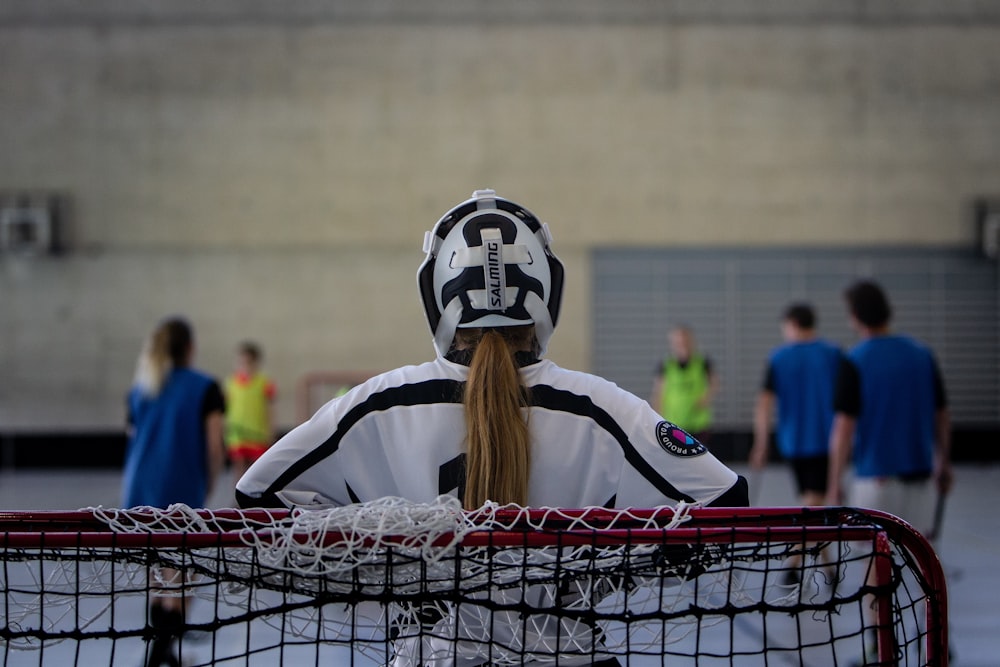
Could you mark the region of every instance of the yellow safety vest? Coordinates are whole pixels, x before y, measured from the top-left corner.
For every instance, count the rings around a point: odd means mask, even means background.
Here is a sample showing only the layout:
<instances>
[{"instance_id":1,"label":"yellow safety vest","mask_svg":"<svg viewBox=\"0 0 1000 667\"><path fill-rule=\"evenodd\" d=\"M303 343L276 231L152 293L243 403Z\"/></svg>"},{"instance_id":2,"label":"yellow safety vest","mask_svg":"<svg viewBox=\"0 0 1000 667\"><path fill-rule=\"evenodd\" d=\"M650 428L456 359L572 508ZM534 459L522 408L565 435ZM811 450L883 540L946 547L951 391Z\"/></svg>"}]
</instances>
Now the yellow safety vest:
<instances>
[{"instance_id":1,"label":"yellow safety vest","mask_svg":"<svg viewBox=\"0 0 1000 667\"><path fill-rule=\"evenodd\" d=\"M705 430L710 426L712 419L711 409L697 404L709 391L709 378L704 358L694 354L683 368L676 359L669 359L665 362L663 377L663 392L661 398L661 413L664 418L691 433L697 433Z\"/></svg>"},{"instance_id":2,"label":"yellow safety vest","mask_svg":"<svg viewBox=\"0 0 1000 667\"><path fill-rule=\"evenodd\" d=\"M226 380L226 444L232 446L248 444L270 446L271 426L269 422L268 405L270 398L267 391L270 381L265 375L258 374L246 380L241 380L234 376Z\"/></svg>"}]
</instances>

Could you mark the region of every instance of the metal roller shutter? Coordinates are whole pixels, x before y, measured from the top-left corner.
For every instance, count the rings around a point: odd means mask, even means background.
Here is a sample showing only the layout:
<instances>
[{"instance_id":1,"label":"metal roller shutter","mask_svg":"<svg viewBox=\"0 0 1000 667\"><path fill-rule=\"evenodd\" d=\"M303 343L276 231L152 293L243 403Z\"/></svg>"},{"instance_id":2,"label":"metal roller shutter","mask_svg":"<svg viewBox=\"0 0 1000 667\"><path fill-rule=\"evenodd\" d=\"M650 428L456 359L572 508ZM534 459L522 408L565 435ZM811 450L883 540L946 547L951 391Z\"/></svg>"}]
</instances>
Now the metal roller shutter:
<instances>
[{"instance_id":1,"label":"metal roller shutter","mask_svg":"<svg viewBox=\"0 0 1000 667\"><path fill-rule=\"evenodd\" d=\"M1000 421L1000 295L997 265L968 249L860 248L663 249L603 248L593 250L593 371L646 398L649 394L655 367L667 352L667 332L674 324L685 323L694 328L700 349L712 359L721 379L721 392L715 407L719 427L746 429L751 424L753 404L769 350L780 343L779 319L783 309L793 300L811 301L818 313L820 334L848 348L857 340L848 323L841 291L854 280L862 276L876 278L887 290L894 310L893 330L915 336L933 347L945 377L956 425L997 425Z\"/></svg>"}]
</instances>

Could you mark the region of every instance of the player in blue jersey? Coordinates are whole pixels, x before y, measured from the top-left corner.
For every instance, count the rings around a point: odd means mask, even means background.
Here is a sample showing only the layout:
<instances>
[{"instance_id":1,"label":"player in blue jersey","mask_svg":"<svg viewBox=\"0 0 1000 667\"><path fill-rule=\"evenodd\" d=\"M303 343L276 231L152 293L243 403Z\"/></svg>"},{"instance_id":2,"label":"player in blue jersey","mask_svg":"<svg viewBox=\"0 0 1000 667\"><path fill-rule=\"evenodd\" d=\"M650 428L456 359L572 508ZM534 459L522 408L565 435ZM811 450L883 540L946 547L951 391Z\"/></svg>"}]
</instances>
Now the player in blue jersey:
<instances>
[{"instance_id":1,"label":"player in blue jersey","mask_svg":"<svg viewBox=\"0 0 1000 667\"><path fill-rule=\"evenodd\" d=\"M826 497L829 454L829 438L834 415L834 392L841 365L845 363L844 356L837 346L817 337L815 312L809 304L795 303L788 307L782 316L782 333L785 343L770 353L764 381L756 404L754 418L754 443L750 453L750 466L757 471L764 466L768 458L770 422L777 406L776 439L779 451L791 466L801 504L807 506L823 505ZM781 584L792 585L799 583L801 558L797 553L789 561Z\"/></svg>"},{"instance_id":2,"label":"player in blue jersey","mask_svg":"<svg viewBox=\"0 0 1000 667\"><path fill-rule=\"evenodd\" d=\"M218 383L207 375L190 367L194 351L193 330L185 320L172 318L160 323L145 344L138 361L135 382L127 398L128 441L123 482L123 507L144 505L165 508L174 503L182 503L195 507L202 507L225 458L223 439L224 399ZM149 623L156 633L147 657L147 666L178 665L178 660L171 652L171 643L184 625L184 597L155 595L150 598ZM168 581L177 575L173 571L163 570L163 578Z\"/></svg>"},{"instance_id":3,"label":"player in blue jersey","mask_svg":"<svg viewBox=\"0 0 1000 667\"><path fill-rule=\"evenodd\" d=\"M893 333L890 328L891 306L882 288L872 281L862 280L850 286L845 292L851 323L863 340L849 352L849 361L838 379L835 401L836 412L831 440L828 498L830 504L839 505L845 501L840 479L853 455L854 479L848 499L851 505L881 510L902 518L927 536L933 532L935 500L949 493L952 482L950 455L950 418L944 384L934 356L928 347L909 337ZM870 635L865 641L865 654L860 664L875 664L877 660L876 640ZM873 606L867 604L870 624L875 625ZM874 584L874 568L869 568L869 583Z\"/></svg>"},{"instance_id":4,"label":"player in blue jersey","mask_svg":"<svg viewBox=\"0 0 1000 667\"><path fill-rule=\"evenodd\" d=\"M136 380L127 398L127 419L129 439L126 454L123 484L123 507L144 505L164 508L174 503L183 503L195 507L203 506L214 479L222 467L225 453L222 444L224 399L218 383L207 375L190 367L193 354L193 333L189 323L173 317L160 324L145 345L137 366Z\"/></svg>"},{"instance_id":5,"label":"player in blue jersey","mask_svg":"<svg viewBox=\"0 0 1000 667\"><path fill-rule=\"evenodd\" d=\"M844 357L839 347L817 336L815 312L809 304L795 303L787 308L782 319L782 333L785 343L770 353L763 385L758 396L754 418L754 443L750 453L750 464L755 469L759 469L767 463L771 418L777 407L776 439L779 452L791 465L801 503L808 506L824 504L827 489L829 440L834 414L834 390Z\"/></svg>"},{"instance_id":6,"label":"player in blue jersey","mask_svg":"<svg viewBox=\"0 0 1000 667\"><path fill-rule=\"evenodd\" d=\"M936 493L948 494L952 481L950 454L950 417L944 383L933 353L927 346L907 336L892 333L890 328L891 308L883 289L872 281L861 281L848 288L845 294L852 324L863 340L848 353L849 361L839 379L835 400L836 412L832 436L829 482L829 501L839 505L844 499L840 478L853 455L855 477L849 500L854 505L881 509L906 519L919 530L929 534L932 529Z\"/></svg>"}]
</instances>

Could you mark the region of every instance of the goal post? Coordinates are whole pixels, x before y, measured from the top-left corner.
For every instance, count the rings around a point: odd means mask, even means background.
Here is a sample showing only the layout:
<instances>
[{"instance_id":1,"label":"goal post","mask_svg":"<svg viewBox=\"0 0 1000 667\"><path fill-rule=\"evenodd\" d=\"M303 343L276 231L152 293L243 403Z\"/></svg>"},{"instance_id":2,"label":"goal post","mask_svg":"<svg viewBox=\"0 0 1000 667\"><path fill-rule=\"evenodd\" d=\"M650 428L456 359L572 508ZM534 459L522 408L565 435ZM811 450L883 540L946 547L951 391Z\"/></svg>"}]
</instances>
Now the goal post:
<instances>
[{"instance_id":1,"label":"goal post","mask_svg":"<svg viewBox=\"0 0 1000 667\"><path fill-rule=\"evenodd\" d=\"M303 511L152 509L0 513L0 665L138 664L156 633L148 608L162 597L183 601L185 621L172 638L172 649L186 665L326 664L383 665L583 665L615 660L622 665L948 665L946 585L940 564L928 542L901 520L881 512L843 508L669 509L536 509L490 506L466 513L453 498L430 504L414 504L395 499L345 507Z\"/></svg>"}]
</instances>

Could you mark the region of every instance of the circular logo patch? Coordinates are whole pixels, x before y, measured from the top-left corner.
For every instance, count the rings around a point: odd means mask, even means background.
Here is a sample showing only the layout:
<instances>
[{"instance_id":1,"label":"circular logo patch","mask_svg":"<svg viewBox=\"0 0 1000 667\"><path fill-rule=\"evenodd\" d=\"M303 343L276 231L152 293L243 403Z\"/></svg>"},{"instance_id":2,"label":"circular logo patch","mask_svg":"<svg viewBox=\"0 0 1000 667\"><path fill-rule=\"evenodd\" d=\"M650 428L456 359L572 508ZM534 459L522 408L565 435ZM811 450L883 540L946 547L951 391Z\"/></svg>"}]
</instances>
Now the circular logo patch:
<instances>
[{"instance_id":1,"label":"circular logo patch","mask_svg":"<svg viewBox=\"0 0 1000 667\"><path fill-rule=\"evenodd\" d=\"M668 421L661 421L656 426L656 437L662 448L671 455L682 457L694 457L706 453L707 449L704 445L686 432Z\"/></svg>"}]
</instances>

